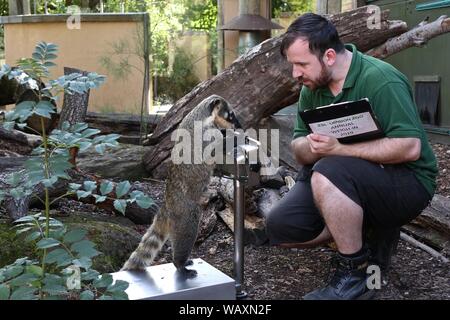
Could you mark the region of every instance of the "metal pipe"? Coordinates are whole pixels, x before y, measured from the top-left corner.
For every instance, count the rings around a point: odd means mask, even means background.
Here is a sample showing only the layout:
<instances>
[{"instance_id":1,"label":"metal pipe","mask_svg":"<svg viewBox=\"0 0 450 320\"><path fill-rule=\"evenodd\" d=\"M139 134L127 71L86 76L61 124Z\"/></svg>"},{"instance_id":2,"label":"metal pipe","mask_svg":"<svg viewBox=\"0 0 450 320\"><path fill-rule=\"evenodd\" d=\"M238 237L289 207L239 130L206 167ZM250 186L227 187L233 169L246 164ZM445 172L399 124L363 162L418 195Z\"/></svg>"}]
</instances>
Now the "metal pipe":
<instances>
[{"instance_id":1,"label":"metal pipe","mask_svg":"<svg viewBox=\"0 0 450 320\"><path fill-rule=\"evenodd\" d=\"M242 289L244 278L244 238L243 240L244 232L244 201L245 203L244 184L240 178L242 173L240 171L240 165L235 163L234 190L235 207L234 209L235 213L234 220L234 273L236 292L236 297L239 299L245 298L248 294Z\"/></svg>"}]
</instances>

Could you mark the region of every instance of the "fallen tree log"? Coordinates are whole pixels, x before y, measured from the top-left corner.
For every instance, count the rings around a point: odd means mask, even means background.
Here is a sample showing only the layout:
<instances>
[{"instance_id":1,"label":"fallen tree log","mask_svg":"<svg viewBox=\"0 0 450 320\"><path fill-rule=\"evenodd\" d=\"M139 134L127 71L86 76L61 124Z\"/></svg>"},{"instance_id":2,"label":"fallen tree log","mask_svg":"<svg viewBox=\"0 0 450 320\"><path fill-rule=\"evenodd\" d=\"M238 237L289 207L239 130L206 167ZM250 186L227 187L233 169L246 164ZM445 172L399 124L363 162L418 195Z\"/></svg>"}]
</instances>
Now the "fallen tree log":
<instances>
[{"instance_id":1,"label":"fallen tree log","mask_svg":"<svg viewBox=\"0 0 450 320\"><path fill-rule=\"evenodd\" d=\"M400 51L414 46L419 47L423 47L428 41L437 36L445 33L450 32L450 18L444 15L440 17L436 20L430 23L426 20L422 22L417 26L411 30L397 37L390 39L383 44L370 50L365 53L378 58L383 59Z\"/></svg>"},{"instance_id":2,"label":"fallen tree log","mask_svg":"<svg viewBox=\"0 0 450 320\"><path fill-rule=\"evenodd\" d=\"M29 208L43 205L39 199L45 199L44 185L40 184L33 189L32 195L22 197L19 199L14 199L9 193L2 204L10 217L14 220L18 219L28 214ZM72 180L59 179L53 188L49 188L49 198L54 199L64 195L68 189L70 183L74 183L83 184L84 181L95 181L97 185L97 194L100 194L100 186L103 180L91 175L76 170L70 169L68 173ZM147 209L141 208L135 202L127 205L124 215L136 224L150 224L154 216L158 210L158 206L152 206ZM109 199L101 203L95 203L94 197L80 198L79 201L95 205L102 209L123 215L114 208L113 201ZM0 176L0 189L9 191L10 187L5 181L6 175ZM130 188L130 192L137 190L145 193L145 191L139 182L134 182ZM114 189L108 196L115 199L115 189L116 183L113 183ZM72 199L77 199L73 195Z\"/></svg>"},{"instance_id":3,"label":"fallen tree log","mask_svg":"<svg viewBox=\"0 0 450 320\"><path fill-rule=\"evenodd\" d=\"M265 41L252 49L237 60L229 67L213 78L200 84L189 93L175 103L145 143L152 146L143 159L146 170L150 172L169 159L173 143L170 138L170 134L178 125L185 115L204 99L212 94L217 94L223 97L232 104L237 115L244 128L255 126L260 120L297 101L301 85L291 75L291 65L280 55L279 48L282 38L277 37ZM369 29L367 22L372 14L365 6L355 10L330 16L342 37L343 42L353 42L360 51L366 51L385 42L390 38L401 34L407 30L406 22L398 21L387 21L388 11L383 11L381 15L380 29ZM163 175L153 174L159 177Z\"/></svg>"},{"instance_id":4,"label":"fallen tree log","mask_svg":"<svg viewBox=\"0 0 450 320\"><path fill-rule=\"evenodd\" d=\"M19 144L28 146L33 148L37 146L42 142L42 138L38 135L30 134L25 133L21 131L13 129L12 130L8 130L0 126L0 139L3 140L9 140L15 142Z\"/></svg>"}]
</instances>

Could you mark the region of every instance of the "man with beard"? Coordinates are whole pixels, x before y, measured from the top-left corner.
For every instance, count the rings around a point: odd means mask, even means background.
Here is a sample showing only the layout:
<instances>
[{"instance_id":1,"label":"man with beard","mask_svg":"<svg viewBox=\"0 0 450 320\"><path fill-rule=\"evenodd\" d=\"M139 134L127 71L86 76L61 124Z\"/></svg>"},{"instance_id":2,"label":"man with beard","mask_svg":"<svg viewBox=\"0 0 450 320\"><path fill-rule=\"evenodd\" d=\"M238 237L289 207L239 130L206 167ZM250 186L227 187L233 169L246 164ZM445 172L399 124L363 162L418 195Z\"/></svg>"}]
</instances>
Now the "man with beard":
<instances>
[{"instance_id":1,"label":"man with beard","mask_svg":"<svg viewBox=\"0 0 450 320\"><path fill-rule=\"evenodd\" d=\"M385 138L343 145L336 138L317 134L310 134L298 115L291 147L297 160L302 165L293 188L273 209L267 218L267 231L271 245L301 248L312 247L333 240L337 246L336 269L329 283L324 287L307 294L303 299L370 299L375 294L366 284L368 279L367 268L369 264L375 264L385 271L389 265L391 254L398 242L400 226L414 219L427 206L433 195L436 187L435 178L437 174L436 160L422 127L414 101L411 88L405 76L389 64L359 52L354 45L342 43L333 24L322 16L309 13L296 19L288 29L282 41L281 52L292 65L293 77L303 84L298 105L299 111L315 108L329 104L368 98L385 134Z\"/></svg>"}]
</instances>

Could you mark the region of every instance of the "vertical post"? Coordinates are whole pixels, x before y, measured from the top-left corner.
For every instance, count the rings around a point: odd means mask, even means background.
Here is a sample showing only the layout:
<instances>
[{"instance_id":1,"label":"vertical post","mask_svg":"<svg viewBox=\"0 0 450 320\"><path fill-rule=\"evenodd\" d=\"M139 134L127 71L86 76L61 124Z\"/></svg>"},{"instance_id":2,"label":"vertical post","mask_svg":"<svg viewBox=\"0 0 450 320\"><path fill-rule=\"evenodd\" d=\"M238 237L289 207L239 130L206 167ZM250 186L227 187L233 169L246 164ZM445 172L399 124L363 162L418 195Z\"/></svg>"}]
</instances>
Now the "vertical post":
<instances>
[{"instance_id":1,"label":"vertical post","mask_svg":"<svg viewBox=\"0 0 450 320\"><path fill-rule=\"evenodd\" d=\"M217 20L218 36L218 40L217 46L218 50L217 55L218 55L217 60L217 73L220 73L224 68L225 62L224 64L225 49L224 34L224 30L219 29L224 23L224 6L223 1L225 0L217 0L218 15Z\"/></svg>"},{"instance_id":2,"label":"vertical post","mask_svg":"<svg viewBox=\"0 0 450 320\"><path fill-rule=\"evenodd\" d=\"M143 26L144 58L144 78L142 98L141 111L140 136L140 144L142 144L143 139L146 138L147 132L147 116L149 112L150 76L150 67L149 54L150 50L149 41L149 26L150 20L149 13L145 12L143 15Z\"/></svg>"},{"instance_id":3,"label":"vertical post","mask_svg":"<svg viewBox=\"0 0 450 320\"><path fill-rule=\"evenodd\" d=\"M235 171L234 174L234 202L235 206L234 210L235 214L234 219L234 274L236 293L236 298L241 299L246 298L247 294L244 290L243 292L244 272L244 210L245 206L244 181L242 178L241 166L237 162L236 155L235 153L234 162ZM235 136L234 146L237 146L237 140Z\"/></svg>"}]
</instances>

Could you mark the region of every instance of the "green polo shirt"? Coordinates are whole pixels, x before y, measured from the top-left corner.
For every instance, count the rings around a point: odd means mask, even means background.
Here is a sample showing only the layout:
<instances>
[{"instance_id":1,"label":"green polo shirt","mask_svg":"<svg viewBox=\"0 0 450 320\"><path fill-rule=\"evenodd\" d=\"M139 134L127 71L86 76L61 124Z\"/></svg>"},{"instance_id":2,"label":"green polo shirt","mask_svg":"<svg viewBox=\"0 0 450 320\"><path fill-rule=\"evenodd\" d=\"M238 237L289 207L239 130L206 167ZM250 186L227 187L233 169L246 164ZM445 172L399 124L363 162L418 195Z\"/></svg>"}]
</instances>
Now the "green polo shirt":
<instances>
[{"instance_id":1,"label":"green polo shirt","mask_svg":"<svg viewBox=\"0 0 450 320\"><path fill-rule=\"evenodd\" d=\"M358 51L354 45L346 43L345 48L353 52L351 65L345 80L342 91L335 97L327 87L317 89L313 91L303 86L300 95L298 109L302 111L333 103L357 100L367 97L382 128L388 138L414 137L421 139L421 156L417 161L405 163L408 167L412 169L419 180L432 196L436 187L437 166L436 159L428 141L417 111L413 98L412 90L406 77L391 65L378 59L365 55ZM294 133L294 138L310 134L298 114Z\"/></svg>"}]
</instances>

